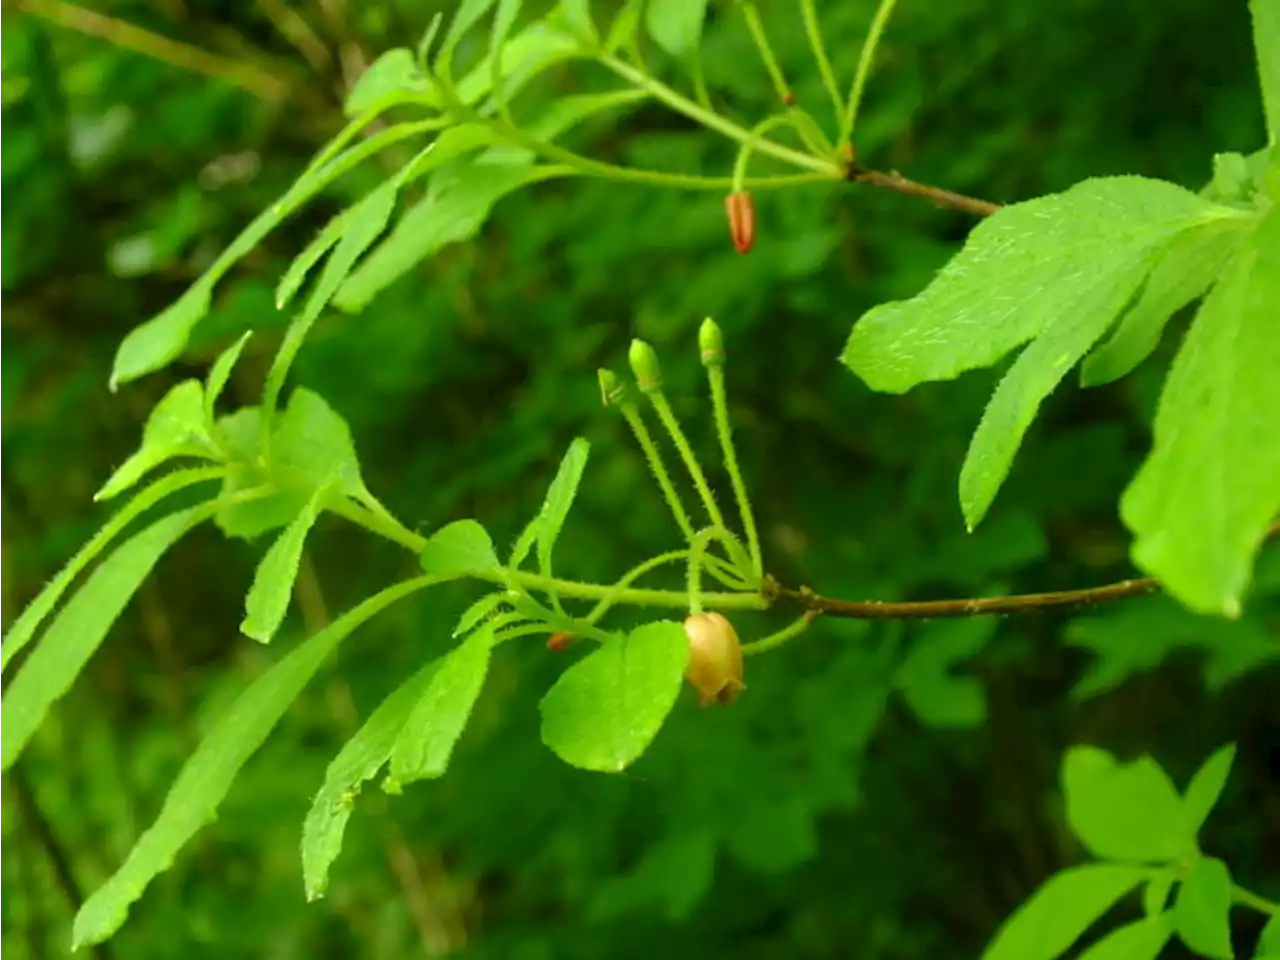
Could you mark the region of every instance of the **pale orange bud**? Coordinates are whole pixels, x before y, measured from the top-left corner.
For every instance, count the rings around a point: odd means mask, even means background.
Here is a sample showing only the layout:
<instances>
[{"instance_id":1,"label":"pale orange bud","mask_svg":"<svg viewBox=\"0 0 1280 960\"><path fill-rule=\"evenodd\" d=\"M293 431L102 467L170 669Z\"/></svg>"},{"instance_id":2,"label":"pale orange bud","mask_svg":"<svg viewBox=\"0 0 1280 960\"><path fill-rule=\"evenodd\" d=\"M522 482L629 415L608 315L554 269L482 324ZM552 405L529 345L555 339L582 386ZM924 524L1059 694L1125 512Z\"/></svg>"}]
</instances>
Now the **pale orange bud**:
<instances>
[{"instance_id":1,"label":"pale orange bud","mask_svg":"<svg viewBox=\"0 0 1280 960\"><path fill-rule=\"evenodd\" d=\"M725 617L716 612L690 615L683 623L689 642L690 655L685 677L697 691L702 707L711 703L728 704L745 688L743 681L743 661L740 642L735 630Z\"/></svg>"}]
</instances>

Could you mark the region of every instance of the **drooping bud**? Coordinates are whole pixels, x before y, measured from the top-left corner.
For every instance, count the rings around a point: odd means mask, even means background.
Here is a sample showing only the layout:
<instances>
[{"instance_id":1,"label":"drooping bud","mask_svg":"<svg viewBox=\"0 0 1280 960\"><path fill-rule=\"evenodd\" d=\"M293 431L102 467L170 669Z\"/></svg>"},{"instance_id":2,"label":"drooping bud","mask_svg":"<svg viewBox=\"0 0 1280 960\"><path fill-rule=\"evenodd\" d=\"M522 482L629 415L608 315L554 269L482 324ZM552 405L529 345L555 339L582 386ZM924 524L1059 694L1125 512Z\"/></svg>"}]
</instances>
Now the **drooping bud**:
<instances>
[{"instance_id":1,"label":"drooping bud","mask_svg":"<svg viewBox=\"0 0 1280 960\"><path fill-rule=\"evenodd\" d=\"M713 319L709 317L703 321L699 331L699 341L701 360L705 366L723 366L725 355L723 339L720 329Z\"/></svg>"},{"instance_id":2,"label":"drooping bud","mask_svg":"<svg viewBox=\"0 0 1280 960\"><path fill-rule=\"evenodd\" d=\"M648 393L661 390L662 384L661 372L656 354L652 347L644 341L639 339L634 339L630 347L629 360L638 385L641 391Z\"/></svg>"},{"instance_id":3,"label":"drooping bud","mask_svg":"<svg viewBox=\"0 0 1280 960\"><path fill-rule=\"evenodd\" d=\"M756 232L756 221L754 201L750 193L743 191L727 194L725 201L725 207L733 242L737 252L744 255L748 253L753 245Z\"/></svg>"},{"instance_id":4,"label":"drooping bud","mask_svg":"<svg viewBox=\"0 0 1280 960\"><path fill-rule=\"evenodd\" d=\"M686 678L698 692L700 704L705 707L711 703L728 704L745 688L743 681L743 661L741 647L736 631L725 617L717 613L693 614L683 622L689 642L690 657L686 670Z\"/></svg>"},{"instance_id":5,"label":"drooping bud","mask_svg":"<svg viewBox=\"0 0 1280 960\"><path fill-rule=\"evenodd\" d=\"M626 384L609 369L598 369L598 378L603 404L607 407L617 405L625 399L626 393Z\"/></svg>"}]
</instances>

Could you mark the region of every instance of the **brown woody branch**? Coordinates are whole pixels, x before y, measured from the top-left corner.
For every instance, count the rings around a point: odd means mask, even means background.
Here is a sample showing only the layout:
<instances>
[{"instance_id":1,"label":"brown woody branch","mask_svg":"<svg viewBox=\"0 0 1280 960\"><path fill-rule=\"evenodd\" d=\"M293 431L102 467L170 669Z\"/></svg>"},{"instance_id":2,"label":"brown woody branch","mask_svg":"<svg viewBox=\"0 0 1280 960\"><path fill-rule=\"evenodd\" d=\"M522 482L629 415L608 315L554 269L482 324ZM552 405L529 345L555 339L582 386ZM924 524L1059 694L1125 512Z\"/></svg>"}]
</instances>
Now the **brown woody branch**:
<instances>
[{"instance_id":1,"label":"brown woody branch","mask_svg":"<svg viewBox=\"0 0 1280 960\"><path fill-rule=\"evenodd\" d=\"M1002 205L909 180L894 170L888 173L863 168L851 163L847 173L848 181L867 185L908 196L925 199L937 205L980 216L988 216L998 211Z\"/></svg>"},{"instance_id":2,"label":"brown woody branch","mask_svg":"<svg viewBox=\"0 0 1280 960\"><path fill-rule=\"evenodd\" d=\"M914 620L949 619L991 615L1014 615L1075 610L1153 594L1161 590L1156 578L1144 577L1125 580L1094 588L982 598L898 602L842 600L824 597L805 587L794 589L781 586L771 579L766 583L765 594L770 601L783 600L814 613L842 618L868 620ZM1280 521L1275 521L1268 530L1264 539L1280 538Z\"/></svg>"}]
</instances>

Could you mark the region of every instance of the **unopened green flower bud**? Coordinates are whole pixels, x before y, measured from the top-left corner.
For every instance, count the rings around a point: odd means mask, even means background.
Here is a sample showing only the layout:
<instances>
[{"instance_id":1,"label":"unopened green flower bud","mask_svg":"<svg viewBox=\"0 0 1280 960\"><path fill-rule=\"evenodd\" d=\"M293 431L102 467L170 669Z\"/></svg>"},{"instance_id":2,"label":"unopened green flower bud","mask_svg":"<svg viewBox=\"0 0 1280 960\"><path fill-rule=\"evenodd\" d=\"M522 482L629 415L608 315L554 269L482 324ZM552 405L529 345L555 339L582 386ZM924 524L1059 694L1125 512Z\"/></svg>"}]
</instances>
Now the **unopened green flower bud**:
<instances>
[{"instance_id":1,"label":"unopened green flower bud","mask_svg":"<svg viewBox=\"0 0 1280 960\"><path fill-rule=\"evenodd\" d=\"M709 317L703 321L699 331L699 343L702 362L707 366L718 366L723 365L725 357L723 339L720 329L713 319Z\"/></svg>"},{"instance_id":2,"label":"unopened green flower bud","mask_svg":"<svg viewBox=\"0 0 1280 960\"><path fill-rule=\"evenodd\" d=\"M662 386L661 372L656 354L652 347L644 341L639 339L634 339L630 347L629 360L639 388L646 393L660 391Z\"/></svg>"},{"instance_id":3,"label":"unopened green flower bud","mask_svg":"<svg viewBox=\"0 0 1280 960\"><path fill-rule=\"evenodd\" d=\"M598 378L603 404L607 407L617 405L625 399L626 393L626 384L610 370L601 368L598 372Z\"/></svg>"},{"instance_id":4,"label":"unopened green flower bud","mask_svg":"<svg viewBox=\"0 0 1280 960\"><path fill-rule=\"evenodd\" d=\"M744 689L742 650L736 631L725 617L717 613L702 613L689 616L684 622L684 628L689 641L689 658L685 677L698 692L701 706L707 706L711 703L728 704Z\"/></svg>"}]
</instances>

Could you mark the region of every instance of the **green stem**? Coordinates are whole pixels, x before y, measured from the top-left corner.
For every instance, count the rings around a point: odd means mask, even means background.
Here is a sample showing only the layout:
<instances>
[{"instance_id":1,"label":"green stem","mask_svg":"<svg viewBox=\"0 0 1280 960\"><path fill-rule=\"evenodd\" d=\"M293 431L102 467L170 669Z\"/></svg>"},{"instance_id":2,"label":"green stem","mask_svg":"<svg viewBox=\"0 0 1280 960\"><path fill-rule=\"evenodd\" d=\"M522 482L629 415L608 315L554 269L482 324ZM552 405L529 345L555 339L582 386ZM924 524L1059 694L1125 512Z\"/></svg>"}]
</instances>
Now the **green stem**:
<instances>
[{"instance_id":1,"label":"green stem","mask_svg":"<svg viewBox=\"0 0 1280 960\"><path fill-rule=\"evenodd\" d=\"M740 193L745 187L746 171L750 159L760 143L762 134L773 127L792 124L789 114L780 114L766 118L753 127L747 140L742 143L737 156L733 173L731 191Z\"/></svg>"},{"instance_id":2,"label":"green stem","mask_svg":"<svg viewBox=\"0 0 1280 960\"><path fill-rule=\"evenodd\" d=\"M660 390L654 389L646 393L676 447L697 489L713 525L722 528L726 526L713 494L685 436L664 395Z\"/></svg>"},{"instance_id":3,"label":"green stem","mask_svg":"<svg viewBox=\"0 0 1280 960\"><path fill-rule=\"evenodd\" d=\"M659 452L635 404L625 399L618 404L622 413L634 433L667 502L686 540L692 542L694 535L694 530L677 492L666 469Z\"/></svg>"},{"instance_id":4,"label":"green stem","mask_svg":"<svg viewBox=\"0 0 1280 960\"><path fill-rule=\"evenodd\" d=\"M703 613L701 585L701 575L704 557L711 542L717 535L717 530L713 528L707 528L702 530L696 535L689 553L687 580L687 593L689 610L692 615Z\"/></svg>"},{"instance_id":5,"label":"green stem","mask_svg":"<svg viewBox=\"0 0 1280 960\"><path fill-rule=\"evenodd\" d=\"M860 105L875 53L888 21L896 4L896 0L880 0L879 4L866 40L863 45L857 69L837 140L838 144L850 141L854 130Z\"/></svg>"},{"instance_id":6,"label":"green stem","mask_svg":"<svg viewBox=\"0 0 1280 960\"><path fill-rule=\"evenodd\" d=\"M741 5L747 25L767 71L772 81L779 100L786 104L791 99L791 93L781 69L769 43L768 38L754 3L745 2Z\"/></svg>"},{"instance_id":7,"label":"green stem","mask_svg":"<svg viewBox=\"0 0 1280 960\"><path fill-rule=\"evenodd\" d=\"M713 111L700 57L695 53L691 65L691 71L695 94L695 99L700 106L708 111Z\"/></svg>"},{"instance_id":8,"label":"green stem","mask_svg":"<svg viewBox=\"0 0 1280 960\"><path fill-rule=\"evenodd\" d=\"M833 69L825 49L820 23L813 0L802 0L802 14L807 38L819 70L822 81L832 102L836 121L839 125L844 109L844 105Z\"/></svg>"},{"instance_id":9,"label":"green stem","mask_svg":"<svg viewBox=\"0 0 1280 960\"><path fill-rule=\"evenodd\" d=\"M750 656L768 652L784 644L804 632L809 626L815 617L813 613L807 613L787 627L763 639L742 645L742 656Z\"/></svg>"},{"instance_id":10,"label":"green stem","mask_svg":"<svg viewBox=\"0 0 1280 960\"><path fill-rule=\"evenodd\" d=\"M1280 916L1280 904L1266 899L1238 885L1232 885L1232 898L1235 902L1271 916Z\"/></svg>"},{"instance_id":11,"label":"green stem","mask_svg":"<svg viewBox=\"0 0 1280 960\"><path fill-rule=\"evenodd\" d=\"M603 55L598 59L603 65L635 85L647 90L672 109L733 140L741 143L749 138L750 132L744 127L701 107L660 82L611 55ZM762 140L757 146L758 151L802 168L821 174L823 179L843 179L845 173L833 162L814 157L770 140Z\"/></svg>"},{"instance_id":12,"label":"green stem","mask_svg":"<svg viewBox=\"0 0 1280 960\"><path fill-rule=\"evenodd\" d=\"M660 566L686 558L690 552L686 550L678 550L659 555L631 569L613 586L614 592L602 598L585 619L592 624L598 622L611 607L615 605L618 596L636 580Z\"/></svg>"},{"instance_id":13,"label":"green stem","mask_svg":"<svg viewBox=\"0 0 1280 960\"><path fill-rule=\"evenodd\" d=\"M756 523L746 487L737 459L727 407L727 393L722 362L707 365L715 422L722 452L738 506L743 527L747 539L752 568L758 581L763 575L762 552Z\"/></svg>"},{"instance_id":14,"label":"green stem","mask_svg":"<svg viewBox=\"0 0 1280 960\"><path fill-rule=\"evenodd\" d=\"M546 578L533 573L519 572L511 578L523 587L543 593L554 591L566 599L597 600L609 598L615 602L630 605L686 608L689 600L687 591L629 588L615 593L616 586ZM709 592L701 594L704 605L727 610L763 610L768 608L768 601L759 593L736 591L732 592ZM475 574L478 578L502 583L498 572L484 571Z\"/></svg>"}]
</instances>

